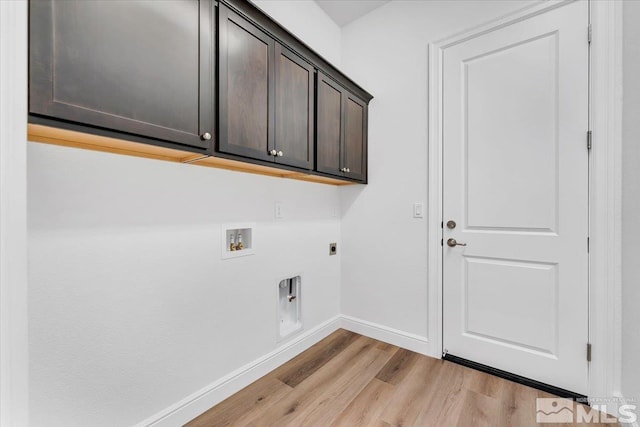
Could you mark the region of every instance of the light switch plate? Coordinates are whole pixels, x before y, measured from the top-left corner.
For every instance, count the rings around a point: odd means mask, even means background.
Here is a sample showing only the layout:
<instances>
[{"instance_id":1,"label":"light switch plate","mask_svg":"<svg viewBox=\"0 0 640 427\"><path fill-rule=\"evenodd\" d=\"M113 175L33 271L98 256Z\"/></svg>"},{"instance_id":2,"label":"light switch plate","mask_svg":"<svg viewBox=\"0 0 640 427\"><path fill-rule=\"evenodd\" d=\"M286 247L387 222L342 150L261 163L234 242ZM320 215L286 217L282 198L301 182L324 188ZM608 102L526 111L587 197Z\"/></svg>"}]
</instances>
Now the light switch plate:
<instances>
[{"instance_id":1,"label":"light switch plate","mask_svg":"<svg viewBox=\"0 0 640 427\"><path fill-rule=\"evenodd\" d=\"M284 217L284 212L283 203L281 202L275 202L274 209L274 217L277 219L283 219Z\"/></svg>"},{"instance_id":2,"label":"light switch plate","mask_svg":"<svg viewBox=\"0 0 640 427\"><path fill-rule=\"evenodd\" d=\"M413 217L416 218L424 218L424 203L420 202L416 202L413 206Z\"/></svg>"}]
</instances>

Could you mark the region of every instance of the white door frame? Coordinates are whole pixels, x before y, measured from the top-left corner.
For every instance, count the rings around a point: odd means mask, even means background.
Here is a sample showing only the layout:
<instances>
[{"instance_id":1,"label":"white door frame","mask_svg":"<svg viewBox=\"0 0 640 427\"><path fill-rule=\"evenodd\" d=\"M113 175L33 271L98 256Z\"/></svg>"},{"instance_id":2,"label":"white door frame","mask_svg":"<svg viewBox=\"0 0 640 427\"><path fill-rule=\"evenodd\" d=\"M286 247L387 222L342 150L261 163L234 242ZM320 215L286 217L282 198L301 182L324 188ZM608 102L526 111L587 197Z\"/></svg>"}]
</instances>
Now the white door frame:
<instances>
[{"instance_id":1,"label":"white door frame","mask_svg":"<svg viewBox=\"0 0 640 427\"><path fill-rule=\"evenodd\" d=\"M620 396L621 356L621 170L622 42L622 3L618 1L596 1L589 2L592 28L591 59L591 129L593 133L590 161L590 238L589 339L592 345L592 358L589 371L589 398ZM442 165L442 59L445 48L565 5L575 0L550 0L535 3L516 12L483 25L470 29L429 45L429 76L428 207L428 263L429 309L428 330L431 356L440 358L442 351L442 314L443 256L441 243L442 231L443 170ZM587 43L587 27L585 23L585 43Z\"/></svg>"},{"instance_id":2,"label":"white door frame","mask_svg":"<svg viewBox=\"0 0 640 427\"><path fill-rule=\"evenodd\" d=\"M0 425L9 427L28 426L28 328L27 305L27 213L26 206L27 190L26 186L27 114L27 12L28 6L26 1L0 1L0 213Z\"/></svg>"}]
</instances>

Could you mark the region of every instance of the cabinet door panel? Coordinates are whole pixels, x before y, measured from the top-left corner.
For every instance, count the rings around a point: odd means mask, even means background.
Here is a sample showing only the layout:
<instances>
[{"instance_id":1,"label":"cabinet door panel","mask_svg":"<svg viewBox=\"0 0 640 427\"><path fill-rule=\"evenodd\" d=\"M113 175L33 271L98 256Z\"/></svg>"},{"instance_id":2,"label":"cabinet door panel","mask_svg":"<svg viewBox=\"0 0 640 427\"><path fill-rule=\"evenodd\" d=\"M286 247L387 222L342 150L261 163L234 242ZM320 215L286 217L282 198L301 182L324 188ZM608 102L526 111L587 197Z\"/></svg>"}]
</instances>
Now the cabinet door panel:
<instances>
[{"instance_id":1,"label":"cabinet door panel","mask_svg":"<svg viewBox=\"0 0 640 427\"><path fill-rule=\"evenodd\" d=\"M313 168L314 104L314 71L312 66L284 47L276 45L276 136L275 149L283 153L283 157L276 157L277 163L309 169Z\"/></svg>"},{"instance_id":2,"label":"cabinet door panel","mask_svg":"<svg viewBox=\"0 0 640 427\"><path fill-rule=\"evenodd\" d=\"M270 37L245 20L221 5L220 10L219 60L220 68L220 128L219 151L264 160L274 160L268 152L273 149L274 89L273 57L275 43Z\"/></svg>"},{"instance_id":3,"label":"cabinet door panel","mask_svg":"<svg viewBox=\"0 0 640 427\"><path fill-rule=\"evenodd\" d=\"M318 72L317 97L317 155L317 170L321 172L337 175L343 175L340 170L342 157L341 148L343 137L343 128L342 124L343 110L343 89L338 85Z\"/></svg>"},{"instance_id":4,"label":"cabinet door panel","mask_svg":"<svg viewBox=\"0 0 640 427\"><path fill-rule=\"evenodd\" d=\"M367 108L365 103L351 96L347 96L345 110L345 135L344 166L349 170L344 174L352 179L364 180L366 176L366 126Z\"/></svg>"},{"instance_id":5,"label":"cabinet door panel","mask_svg":"<svg viewBox=\"0 0 640 427\"><path fill-rule=\"evenodd\" d=\"M201 148L208 148L212 142L202 140L200 135L205 132L213 133L212 67L212 8L210 2L190 0L147 1L63 0L42 0L30 2L30 112L46 116Z\"/></svg>"}]
</instances>

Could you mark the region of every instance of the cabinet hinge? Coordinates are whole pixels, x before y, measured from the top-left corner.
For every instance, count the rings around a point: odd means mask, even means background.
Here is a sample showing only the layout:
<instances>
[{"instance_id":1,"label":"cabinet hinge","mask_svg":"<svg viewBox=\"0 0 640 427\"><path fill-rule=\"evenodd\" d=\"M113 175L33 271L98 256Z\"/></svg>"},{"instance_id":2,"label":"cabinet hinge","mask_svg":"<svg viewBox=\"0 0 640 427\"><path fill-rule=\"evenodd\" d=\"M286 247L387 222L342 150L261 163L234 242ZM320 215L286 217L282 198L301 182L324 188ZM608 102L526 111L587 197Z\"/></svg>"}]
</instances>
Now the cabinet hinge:
<instances>
[{"instance_id":1,"label":"cabinet hinge","mask_svg":"<svg viewBox=\"0 0 640 427\"><path fill-rule=\"evenodd\" d=\"M592 26L590 23L588 26L588 43L591 43L592 41Z\"/></svg>"},{"instance_id":2,"label":"cabinet hinge","mask_svg":"<svg viewBox=\"0 0 640 427\"><path fill-rule=\"evenodd\" d=\"M588 131L587 132L587 148L589 151L592 147L592 131L590 130Z\"/></svg>"},{"instance_id":3,"label":"cabinet hinge","mask_svg":"<svg viewBox=\"0 0 640 427\"><path fill-rule=\"evenodd\" d=\"M591 343L587 343L586 355L588 363L589 362L591 362L592 354L592 347Z\"/></svg>"}]
</instances>

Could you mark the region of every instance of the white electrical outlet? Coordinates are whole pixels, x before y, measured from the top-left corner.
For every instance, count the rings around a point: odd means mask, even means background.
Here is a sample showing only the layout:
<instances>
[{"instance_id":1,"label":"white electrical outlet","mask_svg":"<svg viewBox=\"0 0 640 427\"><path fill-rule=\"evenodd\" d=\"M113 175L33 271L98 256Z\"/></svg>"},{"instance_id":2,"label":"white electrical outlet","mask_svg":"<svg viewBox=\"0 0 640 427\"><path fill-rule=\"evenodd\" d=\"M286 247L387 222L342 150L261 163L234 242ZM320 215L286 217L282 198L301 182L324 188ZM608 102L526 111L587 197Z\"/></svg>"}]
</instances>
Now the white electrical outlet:
<instances>
[{"instance_id":1,"label":"white electrical outlet","mask_svg":"<svg viewBox=\"0 0 640 427\"><path fill-rule=\"evenodd\" d=\"M424 216L424 203L420 202L416 202L413 206L413 217L416 218L423 218Z\"/></svg>"},{"instance_id":2,"label":"white electrical outlet","mask_svg":"<svg viewBox=\"0 0 640 427\"><path fill-rule=\"evenodd\" d=\"M275 218L278 219L283 219L284 217L284 211L283 204L280 202L275 202L274 213Z\"/></svg>"}]
</instances>

